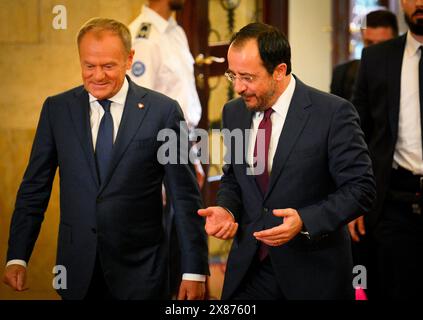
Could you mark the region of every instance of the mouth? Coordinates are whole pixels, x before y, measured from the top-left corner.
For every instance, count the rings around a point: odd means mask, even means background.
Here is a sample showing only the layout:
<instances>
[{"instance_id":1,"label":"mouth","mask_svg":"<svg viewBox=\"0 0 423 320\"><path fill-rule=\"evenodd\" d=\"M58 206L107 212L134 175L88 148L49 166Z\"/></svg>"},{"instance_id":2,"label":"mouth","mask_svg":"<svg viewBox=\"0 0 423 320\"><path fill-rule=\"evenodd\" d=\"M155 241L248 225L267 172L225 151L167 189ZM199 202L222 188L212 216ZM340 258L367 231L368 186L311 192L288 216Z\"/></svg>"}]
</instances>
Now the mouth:
<instances>
[{"instance_id":1,"label":"mouth","mask_svg":"<svg viewBox=\"0 0 423 320\"><path fill-rule=\"evenodd\" d=\"M420 11L416 11L412 16L414 18L419 19L423 19L423 10L418 10Z\"/></svg>"},{"instance_id":2,"label":"mouth","mask_svg":"<svg viewBox=\"0 0 423 320\"><path fill-rule=\"evenodd\" d=\"M242 95L243 100L245 101L249 101L255 97L252 95Z\"/></svg>"},{"instance_id":3,"label":"mouth","mask_svg":"<svg viewBox=\"0 0 423 320\"><path fill-rule=\"evenodd\" d=\"M108 83L91 83L91 86L96 89L102 89L108 86Z\"/></svg>"}]
</instances>

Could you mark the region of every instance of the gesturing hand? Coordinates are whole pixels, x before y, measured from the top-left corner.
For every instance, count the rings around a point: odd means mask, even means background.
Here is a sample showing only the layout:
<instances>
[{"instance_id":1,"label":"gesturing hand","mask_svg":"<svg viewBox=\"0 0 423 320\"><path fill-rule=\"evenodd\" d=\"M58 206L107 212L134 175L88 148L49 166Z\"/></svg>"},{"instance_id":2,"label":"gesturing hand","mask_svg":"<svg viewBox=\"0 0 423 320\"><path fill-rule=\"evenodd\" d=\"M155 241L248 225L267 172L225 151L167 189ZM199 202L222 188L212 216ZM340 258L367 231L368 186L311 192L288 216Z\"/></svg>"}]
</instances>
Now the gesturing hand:
<instances>
[{"instance_id":1,"label":"gesturing hand","mask_svg":"<svg viewBox=\"0 0 423 320\"><path fill-rule=\"evenodd\" d=\"M197 210L199 215L206 218L206 222L205 229L208 235L224 240L231 239L235 236L238 228L238 223L235 222L234 218L227 210L222 207L209 207L209 208Z\"/></svg>"}]
</instances>

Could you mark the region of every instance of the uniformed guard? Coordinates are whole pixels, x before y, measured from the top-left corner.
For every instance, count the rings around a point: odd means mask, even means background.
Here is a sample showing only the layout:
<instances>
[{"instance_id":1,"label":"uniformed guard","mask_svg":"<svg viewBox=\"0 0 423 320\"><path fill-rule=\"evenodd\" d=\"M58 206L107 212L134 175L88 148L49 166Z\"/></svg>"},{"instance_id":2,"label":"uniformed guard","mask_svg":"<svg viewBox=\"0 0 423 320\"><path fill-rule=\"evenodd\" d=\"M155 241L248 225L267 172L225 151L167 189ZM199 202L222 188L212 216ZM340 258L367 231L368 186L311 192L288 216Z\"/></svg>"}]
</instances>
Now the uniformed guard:
<instances>
[{"instance_id":1,"label":"uniformed guard","mask_svg":"<svg viewBox=\"0 0 423 320\"><path fill-rule=\"evenodd\" d=\"M196 128L201 117L201 106L195 85L194 70L194 59L190 52L186 35L184 31L177 23L172 16L172 12L183 8L184 0L150 0L148 4L143 6L140 14L129 26L133 39L133 47L135 51L134 61L129 75L137 84L160 92L178 101L183 111L186 120L190 129Z\"/></svg>"}]
</instances>

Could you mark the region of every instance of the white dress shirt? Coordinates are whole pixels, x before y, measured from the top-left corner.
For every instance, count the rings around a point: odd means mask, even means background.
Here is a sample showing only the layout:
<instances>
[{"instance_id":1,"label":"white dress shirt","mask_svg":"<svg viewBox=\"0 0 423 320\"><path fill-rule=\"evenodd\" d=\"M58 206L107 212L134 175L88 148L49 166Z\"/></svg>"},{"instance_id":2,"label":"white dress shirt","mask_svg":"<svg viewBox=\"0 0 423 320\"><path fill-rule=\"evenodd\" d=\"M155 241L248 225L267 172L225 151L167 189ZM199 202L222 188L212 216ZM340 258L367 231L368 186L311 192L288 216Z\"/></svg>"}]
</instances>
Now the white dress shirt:
<instances>
[{"instance_id":1,"label":"white dress shirt","mask_svg":"<svg viewBox=\"0 0 423 320\"><path fill-rule=\"evenodd\" d=\"M110 111L112 116L114 128L113 135L113 142L115 142L120 125L123 113L129 86L127 79L125 78L124 82L119 92L114 96L108 99L112 102L110 107ZM98 99L89 93L90 111L90 120L92 137L93 147L95 151L98 132L101 121L103 116L105 112L103 108L98 101Z\"/></svg>"},{"instance_id":2,"label":"white dress shirt","mask_svg":"<svg viewBox=\"0 0 423 320\"><path fill-rule=\"evenodd\" d=\"M404 53L401 76L400 112L399 117L398 137L394 155L394 159L393 168L400 166L412 172L417 175L423 175L423 158L422 143L420 109L419 82L419 62L421 54L419 47L423 44L419 43L408 31Z\"/></svg>"},{"instance_id":3,"label":"white dress shirt","mask_svg":"<svg viewBox=\"0 0 423 320\"><path fill-rule=\"evenodd\" d=\"M131 32L133 41L133 47L135 54L132 67L128 74L134 82L140 85L164 94L176 100L180 104L186 120L190 129L196 127L201 117L201 106L196 89L194 74L194 60L190 51L187 38L185 32L177 23L173 17L166 20L153 10L144 5L139 16L130 24L129 28ZM139 36L140 29L143 24L147 28L143 35Z\"/></svg>"},{"instance_id":4,"label":"white dress shirt","mask_svg":"<svg viewBox=\"0 0 423 320\"><path fill-rule=\"evenodd\" d=\"M270 176L273 165L273 159L275 155L279 140L286 118L296 85L296 80L292 75L288 86L272 107L274 111L271 116L272 126L272 131L268 154L268 164L269 174ZM253 116L252 124L250 134L248 150L248 165L253 168L254 149L259 125L264 116L264 112L256 112Z\"/></svg>"}]
</instances>

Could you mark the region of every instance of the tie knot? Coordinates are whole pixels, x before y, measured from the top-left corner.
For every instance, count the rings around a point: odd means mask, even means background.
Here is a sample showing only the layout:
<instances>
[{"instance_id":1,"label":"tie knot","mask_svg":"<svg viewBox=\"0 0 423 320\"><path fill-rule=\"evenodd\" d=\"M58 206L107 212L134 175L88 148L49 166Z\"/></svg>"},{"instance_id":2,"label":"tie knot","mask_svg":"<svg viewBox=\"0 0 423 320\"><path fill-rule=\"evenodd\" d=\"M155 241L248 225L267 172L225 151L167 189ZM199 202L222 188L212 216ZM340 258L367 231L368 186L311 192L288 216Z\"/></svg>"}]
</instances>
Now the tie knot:
<instances>
[{"instance_id":1,"label":"tie knot","mask_svg":"<svg viewBox=\"0 0 423 320\"><path fill-rule=\"evenodd\" d=\"M111 101L106 99L104 100L98 100L99 103L103 108L105 112L110 112Z\"/></svg>"},{"instance_id":2,"label":"tie knot","mask_svg":"<svg viewBox=\"0 0 423 320\"><path fill-rule=\"evenodd\" d=\"M264 120L266 120L266 121L270 119L271 115L274 111L272 108L267 109L264 113Z\"/></svg>"}]
</instances>

